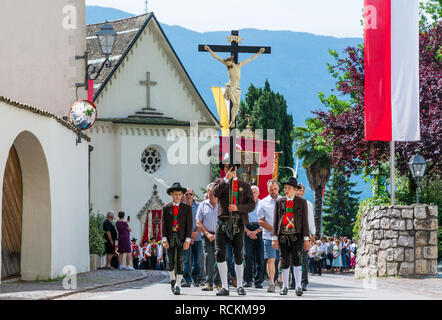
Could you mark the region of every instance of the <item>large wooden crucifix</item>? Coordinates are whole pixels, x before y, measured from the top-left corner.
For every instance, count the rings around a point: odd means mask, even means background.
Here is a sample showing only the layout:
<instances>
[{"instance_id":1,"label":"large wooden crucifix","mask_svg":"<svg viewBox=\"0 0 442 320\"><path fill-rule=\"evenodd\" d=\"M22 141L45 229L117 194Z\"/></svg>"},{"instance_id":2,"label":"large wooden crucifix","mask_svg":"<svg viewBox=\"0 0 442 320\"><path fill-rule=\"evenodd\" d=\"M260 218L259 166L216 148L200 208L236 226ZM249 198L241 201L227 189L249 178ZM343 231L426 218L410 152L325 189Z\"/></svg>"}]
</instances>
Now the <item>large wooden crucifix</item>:
<instances>
[{"instance_id":1,"label":"large wooden crucifix","mask_svg":"<svg viewBox=\"0 0 442 320\"><path fill-rule=\"evenodd\" d=\"M227 37L228 41L232 44L230 46L226 45L199 45L197 49L201 52L209 52L217 60L227 67L229 75L229 81L226 85L224 96L226 99L230 101L230 114L229 125L231 129L236 128L236 116L238 112L241 93L241 90L239 86L241 67L253 60L263 53L270 54L271 52L271 47L245 46L239 46L239 44L243 39L239 37L239 31L233 30L231 32L231 36ZM255 55L248 59L239 63L238 58L238 53L255 53ZM215 54L215 52L231 52L231 57L226 59L222 59Z\"/></svg>"},{"instance_id":2,"label":"large wooden crucifix","mask_svg":"<svg viewBox=\"0 0 442 320\"><path fill-rule=\"evenodd\" d=\"M150 87L158 84L157 83L156 81L151 81L150 78L150 72L147 72L146 74L146 78L145 82L144 80L139 81L140 86L141 85L145 85L147 88L147 109L152 109L152 107L150 104Z\"/></svg>"}]
</instances>

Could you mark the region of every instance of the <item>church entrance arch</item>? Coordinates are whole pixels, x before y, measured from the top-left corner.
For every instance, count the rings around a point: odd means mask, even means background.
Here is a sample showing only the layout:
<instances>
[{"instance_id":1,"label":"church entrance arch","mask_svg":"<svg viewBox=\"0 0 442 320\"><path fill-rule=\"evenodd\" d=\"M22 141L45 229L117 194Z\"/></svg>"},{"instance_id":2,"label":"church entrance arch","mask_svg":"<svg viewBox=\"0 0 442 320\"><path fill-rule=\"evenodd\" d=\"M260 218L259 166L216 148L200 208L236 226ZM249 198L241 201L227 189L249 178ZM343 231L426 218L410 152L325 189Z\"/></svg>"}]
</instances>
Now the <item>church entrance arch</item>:
<instances>
[{"instance_id":1,"label":"church entrance arch","mask_svg":"<svg viewBox=\"0 0 442 320\"><path fill-rule=\"evenodd\" d=\"M51 208L50 183L48 165L44 151L37 137L29 131L23 131L16 138L10 149L8 160L4 171L1 219L2 224L1 243L2 254L1 263L1 279L13 276L20 276L24 280L48 279L51 275Z\"/></svg>"}]
</instances>

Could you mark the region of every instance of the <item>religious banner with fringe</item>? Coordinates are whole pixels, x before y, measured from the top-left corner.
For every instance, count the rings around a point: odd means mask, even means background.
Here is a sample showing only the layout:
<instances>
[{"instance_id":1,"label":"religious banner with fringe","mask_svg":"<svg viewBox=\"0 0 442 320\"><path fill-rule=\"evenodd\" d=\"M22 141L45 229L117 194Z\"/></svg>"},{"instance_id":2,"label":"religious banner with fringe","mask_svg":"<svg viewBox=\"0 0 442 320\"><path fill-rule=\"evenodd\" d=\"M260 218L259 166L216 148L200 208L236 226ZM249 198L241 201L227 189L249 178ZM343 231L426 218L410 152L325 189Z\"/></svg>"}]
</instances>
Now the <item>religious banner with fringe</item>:
<instances>
[{"instance_id":1,"label":"religious banner with fringe","mask_svg":"<svg viewBox=\"0 0 442 320\"><path fill-rule=\"evenodd\" d=\"M236 137L236 154L234 157L234 162L241 163L241 167L238 173L238 178L250 184L258 186L260 193L259 199L262 199L268 195L267 186L267 182L275 177L275 169L277 178L277 159L275 162L275 158L279 154L275 152L275 143L279 143L277 141L256 139L241 137ZM223 159L224 155L229 153L229 136L220 136L220 159ZM224 170L220 170L221 177L225 176Z\"/></svg>"},{"instance_id":2,"label":"religious banner with fringe","mask_svg":"<svg viewBox=\"0 0 442 320\"><path fill-rule=\"evenodd\" d=\"M154 241L159 241L162 239L161 232L161 226L162 210L149 210L148 214L147 214L145 226L143 236L141 243L145 241L149 241L150 236L154 236L156 240Z\"/></svg>"}]
</instances>

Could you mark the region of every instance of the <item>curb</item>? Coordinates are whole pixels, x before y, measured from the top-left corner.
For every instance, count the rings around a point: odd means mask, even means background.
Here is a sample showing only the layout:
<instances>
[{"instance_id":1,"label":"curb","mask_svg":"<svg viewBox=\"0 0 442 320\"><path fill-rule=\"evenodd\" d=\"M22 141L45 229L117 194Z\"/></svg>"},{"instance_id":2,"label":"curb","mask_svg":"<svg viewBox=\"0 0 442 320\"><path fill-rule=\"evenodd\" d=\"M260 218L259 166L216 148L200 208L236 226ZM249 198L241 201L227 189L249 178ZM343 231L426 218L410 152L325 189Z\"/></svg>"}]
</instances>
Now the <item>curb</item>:
<instances>
[{"instance_id":1,"label":"curb","mask_svg":"<svg viewBox=\"0 0 442 320\"><path fill-rule=\"evenodd\" d=\"M88 288L82 289L61 294L54 296L37 299L40 300L54 300L62 298L80 293L82 293L90 291L97 289L113 286L128 283L139 281L143 280L149 277L149 274L142 277L130 280L116 282L108 284L96 286Z\"/></svg>"}]
</instances>

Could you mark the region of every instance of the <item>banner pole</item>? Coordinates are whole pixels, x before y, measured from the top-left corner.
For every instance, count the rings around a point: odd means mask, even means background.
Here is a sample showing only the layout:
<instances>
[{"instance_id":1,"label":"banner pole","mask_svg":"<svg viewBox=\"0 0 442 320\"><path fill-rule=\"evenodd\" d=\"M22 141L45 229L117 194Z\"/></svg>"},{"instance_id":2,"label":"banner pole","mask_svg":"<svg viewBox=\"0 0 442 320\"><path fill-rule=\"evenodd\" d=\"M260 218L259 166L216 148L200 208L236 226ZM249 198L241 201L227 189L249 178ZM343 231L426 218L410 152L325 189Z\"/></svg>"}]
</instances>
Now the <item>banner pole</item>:
<instances>
[{"instance_id":1,"label":"banner pole","mask_svg":"<svg viewBox=\"0 0 442 320\"><path fill-rule=\"evenodd\" d=\"M390 144L390 177L391 197L391 205L394 206L395 204L395 188L394 190L395 184L395 141L391 141Z\"/></svg>"}]
</instances>

